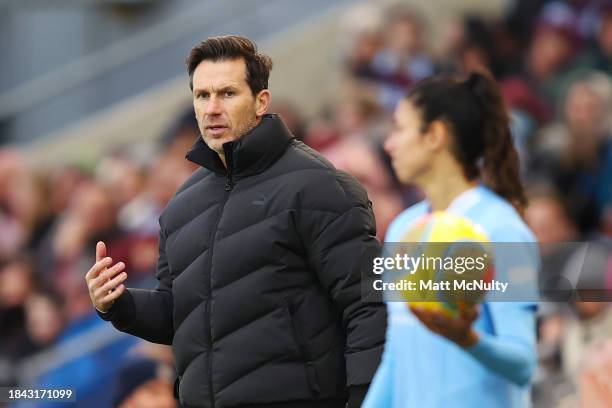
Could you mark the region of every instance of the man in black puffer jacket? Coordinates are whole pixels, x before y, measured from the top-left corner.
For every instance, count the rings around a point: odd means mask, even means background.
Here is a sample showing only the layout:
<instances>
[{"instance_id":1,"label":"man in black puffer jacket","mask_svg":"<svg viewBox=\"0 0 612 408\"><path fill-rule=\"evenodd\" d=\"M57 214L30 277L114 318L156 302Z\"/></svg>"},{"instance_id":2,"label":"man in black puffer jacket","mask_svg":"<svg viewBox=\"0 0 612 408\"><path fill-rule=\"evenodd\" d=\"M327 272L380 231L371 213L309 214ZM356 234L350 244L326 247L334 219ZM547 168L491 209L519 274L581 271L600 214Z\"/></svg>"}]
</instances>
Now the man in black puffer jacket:
<instances>
[{"instance_id":1,"label":"man in black puffer jacket","mask_svg":"<svg viewBox=\"0 0 612 408\"><path fill-rule=\"evenodd\" d=\"M118 329L153 342L172 345L178 376L174 392L184 407L275 407L334 408L359 406L378 365L384 342L386 319L384 304L362 301L361 268L380 252L371 205L363 188L353 177L341 172L310 148L293 138L278 115L266 114L271 97L266 85L272 62L244 37L229 36L211 38L194 48L187 61L194 98L194 107L202 135L186 157L201 166L176 193L159 219L161 227L157 273L159 284L155 290L125 289L122 262L112 266L103 243L98 243L96 263L86 275L92 301L100 316Z\"/></svg>"}]
</instances>

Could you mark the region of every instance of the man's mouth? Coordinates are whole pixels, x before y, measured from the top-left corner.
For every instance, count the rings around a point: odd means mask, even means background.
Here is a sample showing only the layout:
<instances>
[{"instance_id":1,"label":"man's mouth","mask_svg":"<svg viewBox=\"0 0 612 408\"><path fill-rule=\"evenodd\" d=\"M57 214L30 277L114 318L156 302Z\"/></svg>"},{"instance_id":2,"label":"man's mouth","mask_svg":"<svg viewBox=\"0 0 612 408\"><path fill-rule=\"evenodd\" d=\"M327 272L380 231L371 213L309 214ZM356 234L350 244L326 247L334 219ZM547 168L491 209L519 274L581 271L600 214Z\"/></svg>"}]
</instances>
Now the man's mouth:
<instances>
[{"instance_id":1,"label":"man's mouth","mask_svg":"<svg viewBox=\"0 0 612 408\"><path fill-rule=\"evenodd\" d=\"M207 127L206 125L206 130L210 133L214 135L215 134L219 134L224 132L227 130L227 126L221 125L208 125Z\"/></svg>"}]
</instances>

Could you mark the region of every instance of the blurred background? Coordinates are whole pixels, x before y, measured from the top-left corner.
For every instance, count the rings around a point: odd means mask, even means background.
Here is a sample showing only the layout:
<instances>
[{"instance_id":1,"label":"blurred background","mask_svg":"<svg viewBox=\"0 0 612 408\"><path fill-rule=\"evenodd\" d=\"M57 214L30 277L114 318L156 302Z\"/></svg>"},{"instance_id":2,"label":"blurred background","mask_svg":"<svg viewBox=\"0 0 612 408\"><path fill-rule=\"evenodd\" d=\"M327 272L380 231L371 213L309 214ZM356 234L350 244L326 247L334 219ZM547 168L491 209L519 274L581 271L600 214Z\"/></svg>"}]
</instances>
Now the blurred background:
<instances>
[{"instance_id":1,"label":"blurred background","mask_svg":"<svg viewBox=\"0 0 612 408\"><path fill-rule=\"evenodd\" d=\"M524 216L543 246L543 279L572 280L568 271L579 262L589 288L612 288L612 0L431 0L427 1L355 0L0 0L0 386L75 387L80 407L172 407L173 360L170 349L121 334L94 314L83 277L94 261L95 242L104 239L113 258L127 263L128 286L153 288L157 251L158 217L175 190L196 168L183 157L199 134L193 114L184 60L193 45L211 35L236 34L249 36L275 61L270 80L274 111L281 115L295 136L325 155L339 168L354 174L365 186L374 206L379 238L383 238L388 224L401 210L421 199L420 190L398 185L382 147L396 102L415 82L437 73L463 73L486 66L498 79L512 118L512 129L530 202ZM541 304L538 331L539 366L532 394L535 407L612 406L612 313L608 303L575 301ZM585 258L584 251L552 251L549 244L582 241L596 254Z\"/></svg>"}]
</instances>

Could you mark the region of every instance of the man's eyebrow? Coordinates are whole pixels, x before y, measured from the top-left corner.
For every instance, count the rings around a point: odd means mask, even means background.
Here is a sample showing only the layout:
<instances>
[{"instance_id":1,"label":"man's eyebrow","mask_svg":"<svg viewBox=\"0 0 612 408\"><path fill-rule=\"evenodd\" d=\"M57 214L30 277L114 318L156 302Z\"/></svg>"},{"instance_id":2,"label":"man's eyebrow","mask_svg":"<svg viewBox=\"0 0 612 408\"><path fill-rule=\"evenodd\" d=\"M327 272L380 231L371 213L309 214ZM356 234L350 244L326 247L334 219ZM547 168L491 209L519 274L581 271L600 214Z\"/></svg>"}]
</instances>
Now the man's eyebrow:
<instances>
[{"instance_id":1,"label":"man's eyebrow","mask_svg":"<svg viewBox=\"0 0 612 408\"><path fill-rule=\"evenodd\" d=\"M236 86L230 85L226 85L228 86L219 87L219 92L224 92L230 90L234 91L238 89Z\"/></svg>"},{"instance_id":2,"label":"man's eyebrow","mask_svg":"<svg viewBox=\"0 0 612 408\"><path fill-rule=\"evenodd\" d=\"M213 92L219 92L224 91L230 89L234 90L238 89L238 86L233 84L226 84L222 85L212 89L212 91ZM208 88L194 88L193 92L196 93L201 92L212 92Z\"/></svg>"},{"instance_id":3,"label":"man's eyebrow","mask_svg":"<svg viewBox=\"0 0 612 408\"><path fill-rule=\"evenodd\" d=\"M204 88L194 88L193 90L193 94L195 95L199 95L205 93L209 93L210 91L208 89Z\"/></svg>"}]
</instances>

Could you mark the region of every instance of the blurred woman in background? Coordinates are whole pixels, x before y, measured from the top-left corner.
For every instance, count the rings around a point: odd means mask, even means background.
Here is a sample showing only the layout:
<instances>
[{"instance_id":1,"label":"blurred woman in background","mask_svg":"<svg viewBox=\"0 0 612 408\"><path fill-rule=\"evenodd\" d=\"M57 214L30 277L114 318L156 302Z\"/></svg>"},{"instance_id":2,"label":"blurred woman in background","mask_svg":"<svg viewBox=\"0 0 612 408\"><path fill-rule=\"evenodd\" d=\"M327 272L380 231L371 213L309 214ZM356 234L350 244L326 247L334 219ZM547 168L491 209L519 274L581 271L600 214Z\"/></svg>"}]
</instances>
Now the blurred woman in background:
<instances>
[{"instance_id":1,"label":"blurred woman in background","mask_svg":"<svg viewBox=\"0 0 612 408\"><path fill-rule=\"evenodd\" d=\"M445 211L461 216L482 227L491 242L530 243L536 240L520 216L526 201L518 173L519 169L518 157L511 138L508 118L497 85L485 75L472 73L466 81L450 77L435 77L417 84L395 110L395 129L384 146L392 159L393 167L401 183L414 183L424 191L426 199L407 209L395 219L389 228L386 242L399 242L419 218L435 211ZM363 406L367 408L402 407L474 407L521 407L530 405L530 380L536 364L535 302L483 302L479 307L464 307L457 317L408 305L387 296L389 317L384 356ZM530 268L535 272L540 264L536 245L527 245L518 256L504 251L495 252L495 268L497 276L506 274L517 266Z\"/></svg>"}]
</instances>

